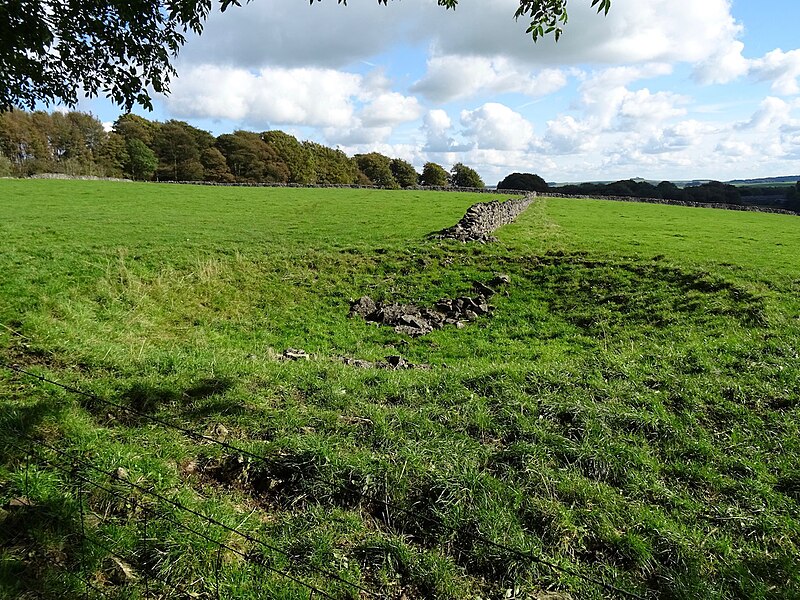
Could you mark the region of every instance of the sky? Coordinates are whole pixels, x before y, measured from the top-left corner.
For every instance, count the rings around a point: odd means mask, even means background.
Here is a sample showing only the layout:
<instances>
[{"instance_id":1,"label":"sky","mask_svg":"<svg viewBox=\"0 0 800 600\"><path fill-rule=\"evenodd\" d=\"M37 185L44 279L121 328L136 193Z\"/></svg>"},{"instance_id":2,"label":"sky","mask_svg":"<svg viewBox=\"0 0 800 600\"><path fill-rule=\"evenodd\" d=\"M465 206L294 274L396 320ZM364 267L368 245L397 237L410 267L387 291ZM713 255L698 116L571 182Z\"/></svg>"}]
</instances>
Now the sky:
<instances>
[{"instance_id":1,"label":"sky","mask_svg":"<svg viewBox=\"0 0 800 600\"><path fill-rule=\"evenodd\" d=\"M277 129L353 153L376 151L408 160L419 169L429 160L448 167L459 161L476 169L490 186L512 172L535 172L551 182L597 181L641 177L654 180L729 179L800 175L800 1L790 0L614 0L608 16L596 15L589 0L568 0L569 21L559 42L548 39L534 43L525 32L527 22L512 19L519 0L461 0L456 11L447 11L432 0L391 0L383 7L374 0L350 0L346 7L333 0L255 0L210 16L202 36L190 38L175 62L178 73L169 96L156 96L154 112L134 111L153 120L181 119L217 135L239 129L258 131ZM110 124L121 112L104 99L91 99L78 106Z\"/></svg>"}]
</instances>

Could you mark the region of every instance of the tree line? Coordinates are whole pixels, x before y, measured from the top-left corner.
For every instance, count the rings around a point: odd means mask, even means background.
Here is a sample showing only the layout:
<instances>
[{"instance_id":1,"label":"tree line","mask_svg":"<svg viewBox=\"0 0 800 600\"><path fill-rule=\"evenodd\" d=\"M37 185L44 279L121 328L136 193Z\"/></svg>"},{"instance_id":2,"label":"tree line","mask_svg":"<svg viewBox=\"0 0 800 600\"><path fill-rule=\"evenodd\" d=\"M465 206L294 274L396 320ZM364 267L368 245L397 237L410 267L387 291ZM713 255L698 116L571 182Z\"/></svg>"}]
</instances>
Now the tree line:
<instances>
[{"instance_id":1,"label":"tree line","mask_svg":"<svg viewBox=\"0 0 800 600\"><path fill-rule=\"evenodd\" d=\"M132 179L146 181L203 181L227 183L344 184L371 185L395 189L419 185L428 186L485 187L477 171L461 163L455 164L449 171L434 162L427 162L419 174L410 162L375 152L350 157L343 152L312 141L299 141L293 136L278 130L258 132L239 130L217 136L178 120L159 122L129 113L119 117L108 133L96 116L80 112L29 112L16 110L0 114L0 176L29 176L41 173L58 173Z\"/></svg>"},{"instance_id":2,"label":"tree line","mask_svg":"<svg viewBox=\"0 0 800 600\"><path fill-rule=\"evenodd\" d=\"M601 183L586 183L559 186L551 188L540 176L529 173L513 173L497 184L498 189L526 190L540 192L554 192L559 194L604 197L614 196L619 197L646 198L714 204L760 204L784 207L800 211L800 181L793 187L782 186L747 186L739 187L717 181L713 181L681 187L669 181L663 181L655 185L645 181L633 180L623 180L605 184Z\"/></svg>"}]
</instances>

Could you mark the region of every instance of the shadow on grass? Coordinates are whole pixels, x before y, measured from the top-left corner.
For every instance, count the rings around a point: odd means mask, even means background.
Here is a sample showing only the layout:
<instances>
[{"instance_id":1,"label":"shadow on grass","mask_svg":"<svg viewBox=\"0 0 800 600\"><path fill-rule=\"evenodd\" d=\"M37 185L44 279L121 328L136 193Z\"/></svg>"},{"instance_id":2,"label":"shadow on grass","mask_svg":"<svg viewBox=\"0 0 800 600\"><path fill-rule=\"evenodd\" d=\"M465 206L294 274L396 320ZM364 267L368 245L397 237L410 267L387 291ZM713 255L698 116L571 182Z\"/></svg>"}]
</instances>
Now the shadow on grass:
<instances>
[{"instance_id":1,"label":"shadow on grass","mask_svg":"<svg viewBox=\"0 0 800 600\"><path fill-rule=\"evenodd\" d=\"M25 496L18 496L8 501L0 512L0 596L12 598L64 598L79 597L78 583L84 568L84 554L85 546L77 505L70 496L59 494L49 494L49 498L32 500Z\"/></svg>"},{"instance_id":2,"label":"shadow on grass","mask_svg":"<svg viewBox=\"0 0 800 600\"><path fill-rule=\"evenodd\" d=\"M228 378L218 377L204 378L196 384L184 390L168 386L158 386L147 383L138 382L133 384L121 396L122 404L130 408L130 412L124 415L124 421L129 424L138 424L143 422L163 408L170 407L182 406L188 416L199 418L218 413L236 412L235 408L229 403L221 401L203 405L203 401L222 394L234 386L234 381Z\"/></svg>"}]
</instances>

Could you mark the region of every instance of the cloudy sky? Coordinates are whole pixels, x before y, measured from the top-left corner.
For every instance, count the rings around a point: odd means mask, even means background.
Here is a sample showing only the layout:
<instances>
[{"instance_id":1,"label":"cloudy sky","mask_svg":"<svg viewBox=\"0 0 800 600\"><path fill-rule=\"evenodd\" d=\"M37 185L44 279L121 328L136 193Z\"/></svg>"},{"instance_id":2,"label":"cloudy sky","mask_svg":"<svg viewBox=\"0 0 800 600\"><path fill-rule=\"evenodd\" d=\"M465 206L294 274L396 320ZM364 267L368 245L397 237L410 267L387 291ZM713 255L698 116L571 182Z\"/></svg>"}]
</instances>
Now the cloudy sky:
<instances>
[{"instance_id":1,"label":"cloudy sky","mask_svg":"<svg viewBox=\"0 0 800 600\"><path fill-rule=\"evenodd\" d=\"M559 43L548 39L534 44L525 33L527 22L512 20L518 0L462 0L455 13L439 7L434 0L393 0L385 7L372 0L350 0L347 7L328 0L310 6L307 0L256 0L210 18L201 37L190 39L176 63L179 73L169 97L158 99L155 113L140 113L152 119L182 119L217 134L239 129L279 129L353 153L374 150L410 161L419 168L429 159L448 167L458 160L476 168L490 185L513 171L536 172L549 181L603 180L636 177L652 179L735 178L800 174L800 1L788 0L614 0L608 17L595 15L588 0L569 0L570 20ZM119 112L98 99L80 106L111 122Z\"/></svg>"}]
</instances>

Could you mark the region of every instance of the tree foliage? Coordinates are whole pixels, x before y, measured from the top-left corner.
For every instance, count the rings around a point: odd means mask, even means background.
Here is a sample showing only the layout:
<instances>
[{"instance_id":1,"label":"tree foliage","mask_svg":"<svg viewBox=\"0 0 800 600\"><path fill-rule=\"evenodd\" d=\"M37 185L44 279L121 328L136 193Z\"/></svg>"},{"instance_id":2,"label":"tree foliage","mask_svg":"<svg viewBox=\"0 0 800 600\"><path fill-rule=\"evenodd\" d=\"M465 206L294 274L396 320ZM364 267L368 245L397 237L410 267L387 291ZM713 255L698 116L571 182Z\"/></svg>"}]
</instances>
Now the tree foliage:
<instances>
[{"instance_id":1,"label":"tree foliage","mask_svg":"<svg viewBox=\"0 0 800 600\"><path fill-rule=\"evenodd\" d=\"M274 149L263 141L260 135L252 132L239 130L231 134L223 134L217 138L217 147L225 157L230 170L237 182L250 183L262 182L273 183L287 183L289 176L289 169Z\"/></svg>"},{"instance_id":2,"label":"tree foliage","mask_svg":"<svg viewBox=\"0 0 800 600\"><path fill-rule=\"evenodd\" d=\"M497 186L498 190L508 189L509 190L521 190L539 192L544 192L548 191L549 187L545 180L537 174L525 173L512 173L499 182Z\"/></svg>"},{"instance_id":3,"label":"tree foliage","mask_svg":"<svg viewBox=\"0 0 800 600\"><path fill-rule=\"evenodd\" d=\"M193 127L184 122L172 120L161 125L153 140L153 146L159 161L157 172L159 180L186 181L203 180L204 169L200 159L202 149L198 142L200 138L194 131ZM214 138L209 135L210 139L207 145L213 144Z\"/></svg>"},{"instance_id":4,"label":"tree foliage","mask_svg":"<svg viewBox=\"0 0 800 600\"><path fill-rule=\"evenodd\" d=\"M203 150L200 156L200 161L204 170L204 179L207 181L222 183L231 183L236 180L231 173L224 155L220 152L218 148L212 146Z\"/></svg>"},{"instance_id":5,"label":"tree foliage","mask_svg":"<svg viewBox=\"0 0 800 600\"><path fill-rule=\"evenodd\" d=\"M136 104L152 110L151 89L158 93L168 93L171 78L177 74L171 63L185 42L187 32L201 33L206 19L216 3L223 12L230 6L242 4L239 0L158 0L154 2L113 0L102 2L79 0L8 0L0 3L0 112L18 106L33 109L37 103L76 105L80 88L89 97L103 94L128 111ZM567 20L567 0L520 0L513 17L531 19L528 31L534 41L549 34L558 39ZM598 11L608 12L612 0L590 0ZM438 4L448 9L456 9L459 0L438 0ZM379 4L388 4L387 0L378 0Z\"/></svg>"},{"instance_id":6,"label":"tree foliage","mask_svg":"<svg viewBox=\"0 0 800 600\"><path fill-rule=\"evenodd\" d=\"M14 112L0 113L0 152L10 163L12 172L19 175L26 175L38 172L54 171L78 175L99 175L97 162L107 136L101 123L89 114L75 112L50 114L39 111L34 113Z\"/></svg>"},{"instance_id":7,"label":"tree foliage","mask_svg":"<svg viewBox=\"0 0 800 600\"><path fill-rule=\"evenodd\" d=\"M41 1L11 0L0 4L0 78L4 83L0 90L0 108L9 109L18 104L32 109L37 102L51 103L57 100L71 106L77 103L77 89L82 88L88 97L101 93L129 109L136 103L151 109L151 100L146 88L150 87L157 92L167 91L170 78L175 72L170 63L186 40L184 33L191 30L199 33L211 7L211 0L192 2L172 0L154 2L130 1L87 2L83 0L45 0Z\"/></svg>"},{"instance_id":8,"label":"tree foliage","mask_svg":"<svg viewBox=\"0 0 800 600\"><path fill-rule=\"evenodd\" d=\"M397 158L391 160L390 165L390 169L394 178L400 187L405 188L418 185L419 176L412 164L404 160Z\"/></svg>"},{"instance_id":9,"label":"tree foliage","mask_svg":"<svg viewBox=\"0 0 800 600\"><path fill-rule=\"evenodd\" d=\"M139 139L131 138L126 141L126 152L128 159L125 168L126 172L133 178L139 180L147 180L151 179L158 165L158 159L153 151Z\"/></svg>"},{"instance_id":10,"label":"tree foliage","mask_svg":"<svg viewBox=\"0 0 800 600\"><path fill-rule=\"evenodd\" d=\"M342 151L311 141L299 141L291 135L277 130L260 133L240 130L215 137L208 132L178 120L154 121L132 114L124 114L117 119L109 133L93 115L78 112L60 113L15 111L0 113L0 162L3 172L19 177L46 172L131 178L139 180L204 181L223 183L291 183L304 184L373 185L391 188L415 186L419 176L411 163L374 152L350 157ZM439 165L429 163L424 167L428 185L447 185L448 173Z\"/></svg>"},{"instance_id":11,"label":"tree foliage","mask_svg":"<svg viewBox=\"0 0 800 600\"><path fill-rule=\"evenodd\" d=\"M345 153L338 149L334 149L311 141L304 141L303 146L311 153L315 170L315 178L314 183L323 184L352 184L358 181L359 170L355 164Z\"/></svg>"},{"instance_id":12,"label":"tree foliage","mask_svg":"<svg viewBox=\"0 0 800 600\"><path fill-rule=\"evenodd\" d=\"M680 188L670 182L664 181L655 186L645 181L638 180L622 180L607 184L587 183L557 187L557 192L570 195L611 196L663 199L705 203L716 203L741 204L741 194L735 186L715 181Z\"/></svg>"},{"instance_id":13,"label":"tree foliage","mask_svg":"<svg viewBox=\"0 0 800 600\"><path fill-rule=\"evenodd\" d=\"M354 156L354 160L359 169L366 177L370 181L371 185L389 188L398 188L399 185L392 172L391 167L391 158L376 152L365 154L358 154Z\"/></svg>"},{"instance_id":14,"label":"tree foliage","mask_svg":"<svg viewBox=\"0 0 800 600\"><path fill-rule=\"evenodd\" d=\"M792 186L787 194L787 205L789 209L800 213L800 180L794 185L796 186Z\"/></svg>"},{"instance_id":15,"label":"tree foliage","mask_svg":"<svg viewBox=\"0 0 800 600\"><path fill-rule=\"evenodd\" d=\"M449 174L442 166L432 162L428 162L423 166L423 170L420 176L420 185L427 186L443 187L449 185Z\"/></svg>"},{"instance_id":16,"label":"tree foliage","mask_svg":"<svg viewBox=\"0 0 800 600\"><path fill-rule=\"evenodd\" d=\"M111 177L122 178L126 176L125 170L130 161L130 158L127 151L127 144L125 138L114 132L110 132L100 147L97 158L97 162L106 176Z\"/></svg>"},{"instance_id":17,"label":"tree foliage","mask_svg":"<svg viewBox=\"0 0 800 600\"><path fill-rule=\"evenodd\" d=\"M314 155L293 136L278 130L273 130L261 133L262 140L274 149L282 161L286 164L289 171L289 183L305 184L312 183L315 179Z\"/></svg>"},{"instance_id":18,"label":"tree foliage","mask_svg":"<svg viewBox=\"0 0 800 600\"><path fill-rule=\"evenodd\" d=\"M473 169L459 162L452 167L450 174L450 184L456 187L475 188L483 188L485 185L479 174Z\"/></svg>"}]
</instances>

